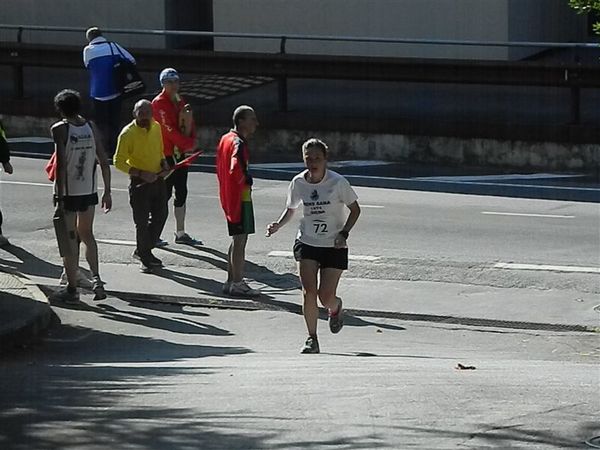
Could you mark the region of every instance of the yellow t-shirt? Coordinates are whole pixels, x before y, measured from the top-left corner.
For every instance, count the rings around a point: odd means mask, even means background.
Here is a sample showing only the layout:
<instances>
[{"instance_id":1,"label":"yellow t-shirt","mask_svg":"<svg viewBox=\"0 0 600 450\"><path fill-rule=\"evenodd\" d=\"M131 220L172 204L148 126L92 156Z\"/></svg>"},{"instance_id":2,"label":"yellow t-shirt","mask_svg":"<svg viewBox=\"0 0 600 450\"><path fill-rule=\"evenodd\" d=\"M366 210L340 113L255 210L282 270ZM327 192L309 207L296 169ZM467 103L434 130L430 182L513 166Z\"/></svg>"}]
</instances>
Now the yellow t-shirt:
<instances>
[{"instance_id":1,"label":"yellow t-shirt","mask_svg":"<svg viewBox=\"0 0 600 450\"><path fill-rule=\"evenodd\" d=\"M158 174L161 170L161 161L165 159L163 147L163 143L160 125L153 119L149 130L138 126L134 120L125 126L118 137L117 148L113 160L114 166L118 169L126 173L132 168Z\"/></svg>"}]
</instances>

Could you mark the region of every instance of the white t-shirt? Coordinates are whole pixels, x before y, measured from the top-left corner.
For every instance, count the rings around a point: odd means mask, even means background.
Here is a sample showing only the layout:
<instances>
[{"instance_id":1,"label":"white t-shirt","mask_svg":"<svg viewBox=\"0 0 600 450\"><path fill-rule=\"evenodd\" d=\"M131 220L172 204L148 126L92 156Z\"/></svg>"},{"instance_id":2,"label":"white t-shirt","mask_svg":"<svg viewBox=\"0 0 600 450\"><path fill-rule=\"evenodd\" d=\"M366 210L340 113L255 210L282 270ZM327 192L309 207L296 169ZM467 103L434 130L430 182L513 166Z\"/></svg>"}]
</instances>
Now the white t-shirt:
<instances>
[{"instance_id":1,"label":"white t-shirt","mask_svg":"<svg viewBox=\"0 0 600 450\"><path fill-rule=\"evenodd\" d=\"M65 151L66 159L66 185L62 188L65 195L72 196L89 195L97 192L96 159L96 145L91 125L87 122L79 126L68 123L68 134Z\"/></svg>"},{"instance_id":2,"label":"white t-shirt","mask_svg":"<svg viewBox=\"0 0 600 450\"><path fill-rule=\"evenodd\" d=\"M303 218L301 219L297 239L306 244L317 247L333 247L336 235L342 230L347 217L346 207L355 202L358 198L354 190L343 176L331 170L327 170L323 179L318 183L309 183L304 176L309 172L305 170L293 178L289 186L286 208L296 209L303 203Z\"/></svg>"}]
</instances>

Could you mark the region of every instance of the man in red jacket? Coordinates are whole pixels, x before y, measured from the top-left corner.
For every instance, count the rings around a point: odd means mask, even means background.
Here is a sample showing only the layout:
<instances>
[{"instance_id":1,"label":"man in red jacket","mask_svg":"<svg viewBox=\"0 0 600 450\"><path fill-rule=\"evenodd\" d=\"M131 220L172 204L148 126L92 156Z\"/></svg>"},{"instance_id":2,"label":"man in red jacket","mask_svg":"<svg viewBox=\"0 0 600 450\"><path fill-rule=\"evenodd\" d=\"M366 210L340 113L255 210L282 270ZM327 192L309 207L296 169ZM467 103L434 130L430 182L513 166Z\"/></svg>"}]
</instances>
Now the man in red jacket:
<instances>
[{"instance_id":1,"label":"man in red jacket","mask_svg":"<svg viewBox=\"0 0 600 450\"><path fill-rule=\"evenodd\" d=\"M174 68L166 68L159 74L159 80L163 89L152 101L153 117L161 126L165 157L171 167L181 160L185 158L184 153L193 152L197 149L195 127L193 123L188 127L182 127L181 122L187 113L191 119L191 111L179 94L179 74ZM174 212L176 223L175 244L202 245L202 241L196 240L185 232L186 201L188 192L187 188L188 168L184 166L174 171L165 181L169 199L175 189ZM167 245L166 241L159 239L156 246L159 247Z\"/></svg>"},{"instance_id":2,"label":"man in red jacket","mask_svg":"<svg viewBox=\"0 0 600 450\"><path fill-rule=\"evenodd\" d=\"M227 221L229 234L232 238L228 253L228 278L223 287L224 293L236 296L251 297L260 295L259 291L251 288L244 282L243 278L245 259L245 251L248 235L255 233L254 218L251 196L252 178L248 171L249 152L247 143L247 139L254 134L258 125L258 121L254 111L251 107L243 105L235 109L233 116L234 129L222 136L217 149L216 158L216 168L219 185L220 200Z\"/></svg>"}]
</instances>

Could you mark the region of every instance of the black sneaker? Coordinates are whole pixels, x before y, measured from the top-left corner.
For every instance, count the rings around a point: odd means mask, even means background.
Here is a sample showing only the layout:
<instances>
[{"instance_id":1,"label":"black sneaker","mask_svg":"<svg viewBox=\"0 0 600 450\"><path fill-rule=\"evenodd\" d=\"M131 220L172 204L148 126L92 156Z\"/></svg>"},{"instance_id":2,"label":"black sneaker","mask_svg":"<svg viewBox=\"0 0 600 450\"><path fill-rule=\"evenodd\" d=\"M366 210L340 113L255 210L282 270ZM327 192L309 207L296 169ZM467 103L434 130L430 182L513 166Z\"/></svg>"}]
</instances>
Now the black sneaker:
<instances>
[{"instance_id":1,"label":"black sneaker","mask_svg":"<svg viewBox=\"0 0 600 450\"><path fill-rule=\"evenodd\" d=\"M155 247L158 248L163 248L169 245L169 244L167 241L163 240L160 238L159 237L156 243L155 242Z\"/></svg>"},{"instance_id":2,"label":"black sneaker","mask_svg":"<svg viewBox=\"0 0 600 450\"><path fill-rule=\"evenodd\" d=\"M162 261L158 258L151 254L148 259L148 262L151 267L162 267L163 265Z\"/></svg>"},{"instance_id":3,"label":"black sneaker","mask_svg":"<svg viewBox=\"0 0 600 450\"><path fill-rule=\"evenodd\" d=\"M156 257L152 254L150 254L150 256L144 259L149 267L162 267L163 265L162 261L158 258ZM136 248L132 254L132 258L142 261L142 260Z\"/></svg>"},{"instance_id":4,"label":"black sneaker","mask_svg":"<svg viewBox=\"0 0 600 450\"><path fill-rule=\"evenodd\" d=\"M107 298L107 295L104 288L104 282L100 279L99 275L97 275L92 278L92 290L95 294L94 299L96 301L103 300Z\"/></svg>"},{"instance_id":5,"label":"black sneaker","mask_svg":"<svg viewBox=\"0 0 600 450\"><path fill-rule=\"evenodd\" d=\"M329 327L331 332L335 334L339 332L343 328L344 322L344 312L342 306L342 302L341 298L337 297L336 298L339 302L338 310L334 315L329 312Z\"/></svg>"},{"instance_id":6,"label":"black sneaker","mask_svg":"<svg viewBox=\"0 0 600 450\"><path fill-rule=\"evenodd\" d=\"M141 261L140 264L140 271L143 273L152 273L152 268L151 264L147 261Z\"/></svg>"},{"instance_id":7,"label":"black sneaker","mask_svg":"<svg viewBox=\"0 0 600 450\"><path fill-rule=\"evenodd\" d=\"M318 340L316 336L309 336L301 350L301 353L305 354L315 354L320 353L320 350Z\"/></svg>"},{"instance_id":8,"label":"black sneaker","mask_svg":"<svg viewBox=\"0 0 600 450\"><path fill-rule=\"evenodd\" d=\"M184 235L178 236L176 232L175 235L175 243L178 244L183 244L192 246L203 245L203 241L192 238L189 234L185 233L182 234Z\"/></svg>"}]
</instances>

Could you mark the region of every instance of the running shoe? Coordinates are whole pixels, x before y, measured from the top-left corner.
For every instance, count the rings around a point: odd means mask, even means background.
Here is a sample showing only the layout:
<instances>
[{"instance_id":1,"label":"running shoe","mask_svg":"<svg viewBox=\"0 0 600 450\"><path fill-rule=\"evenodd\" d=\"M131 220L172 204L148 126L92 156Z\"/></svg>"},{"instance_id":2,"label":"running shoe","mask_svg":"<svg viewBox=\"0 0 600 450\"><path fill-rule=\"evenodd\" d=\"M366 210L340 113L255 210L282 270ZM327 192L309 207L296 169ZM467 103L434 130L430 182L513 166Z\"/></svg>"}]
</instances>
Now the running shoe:
<instances>
[{"instance_id":1,"label":"running shoe","mask_svg":"<svg viewBox=\"0 0 600 450\"><path fill-rule=\"evenodd\" d=\"M191 237L189 234L185 233L181 236L177 236L177 233L175 233L175 243L178 244L183 244L193 246L199 245L203 245L203 243L201 240L197 240Z\"/></svg>"},{"instance_id":2,"label":"running shoe","mask_svg":"<svg viewBox=\"0 0 600 450\"><path fill-rule=\"evenodd\" d=\"M95 295L93 299L97 301L107 299L107 295L104 288L104 284L106 284L100 279L101 278L97 275L92 278L92 290Z\"/></svg>"},{"instance_id":3,"label":"running shoe","mask_svg":"<svg viewBox=\"0 0 600 450\"><path fill-rule=\"evenodd\" d=\"M238 282L231 282L229 289L229 294L233 296L244 297L256 297L261 295L260 290L253 289L249 286L243 281Z\"/></svg>"},{"instance_id":4,"label":"running shoe","mask_svg":"<svg viewBox=\"0 0 600 450\"><path fill-rule=\"evenodd\" d=\"M77 286L82 288L91 289L92 285L91 281L78 269L77 276ZM67 275L65 270L63 268L59 282L59 285L64 287L68 285Z\"/></svg>"},{"instance_id":5,"label":"running shoe","mask_svg":"<svg viewBox=\"0 0 600 450\"><path fill-rule=\"evenodd\" d=\"M49 299L52 302L61 302L72 305L76 305L80 303L80 296L78 290L69 291L68 286L60 289L50 296Z\"/></svg>"},{"instance_id":6,"label":"running shoe","mask_svg":"<svg viewBox=\"0 0 600 450\"><path fill-rule=\"evenodd\" d=\"M336 298L338 301L338 308L337 312L333 315L329 310L329 327L331 332L335 334L339 332L343 328L344 322L344 312L342 306L342 302L341 298L337 297Z\"/></svg>"},{"instance_id":7,"label":"running shoe","mask_svg":"<svg viewBox=\"0 0 600 450\"><path fill-rule=\"evenodd\" d=\"M315 354L320 353L320 349L317 337L315 336L309 336L301 350L301 353L306 354Z\"/></svg>"},{"instance_id":8,"label":"running shoe","mask_svg":"<svg viewBox=\"0 0 600 450\"><path fill-rule=\"evenodd\" d=\"M0 234L0 247L4 247L10 245L9 239L4 236Z\"/></svg>"},{"instance_id":9,"label":"running shoe","mask_svg":"<svg viewBox=\"0 0 600 450\"><path fill-rule=\"evenodd\" d=\"M156 243L155 242L155 247L157 248L161 248L169 245L169 243L167 241L163 240L160 238L159 237Z\"/></svg>"}]
</instances>

